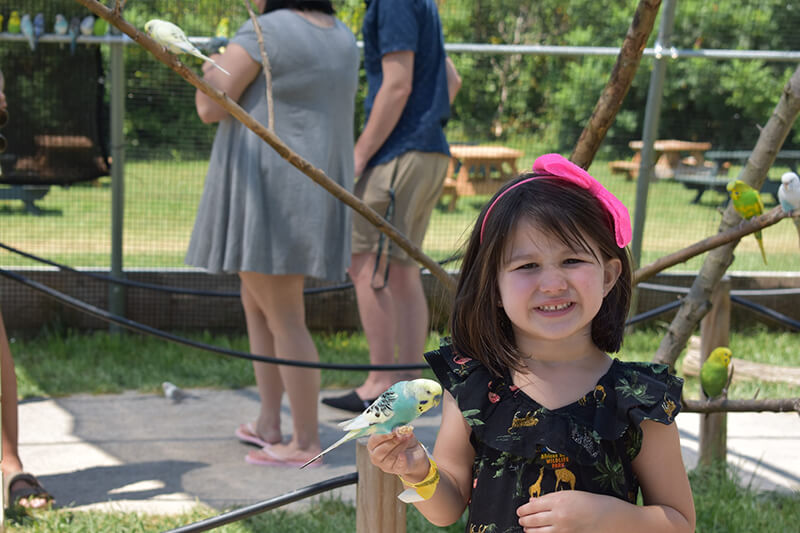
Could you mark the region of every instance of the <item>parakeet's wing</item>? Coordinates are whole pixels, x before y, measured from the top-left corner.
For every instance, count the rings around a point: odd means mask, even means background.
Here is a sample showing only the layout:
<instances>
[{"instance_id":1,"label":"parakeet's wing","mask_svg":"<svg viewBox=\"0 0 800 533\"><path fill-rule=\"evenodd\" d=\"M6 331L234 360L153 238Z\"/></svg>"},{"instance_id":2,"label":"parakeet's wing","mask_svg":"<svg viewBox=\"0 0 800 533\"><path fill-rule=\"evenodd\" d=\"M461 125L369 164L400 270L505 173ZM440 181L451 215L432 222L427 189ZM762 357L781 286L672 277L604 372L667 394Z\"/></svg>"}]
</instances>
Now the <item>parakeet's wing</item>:
<instances>
[{"instance_id":1,"label":"parakeet's wing","mask_svg":"<svg viewBox=\"0 0 800 533\"><path fill-rule=\"evenodd\" d=\"M361 415L340 424L343 430L349 431L365 429L369 427L387 422L394 416L394 405L399 399L397 384L395 384L377 398Z\"/></svg>"}]
</instances>

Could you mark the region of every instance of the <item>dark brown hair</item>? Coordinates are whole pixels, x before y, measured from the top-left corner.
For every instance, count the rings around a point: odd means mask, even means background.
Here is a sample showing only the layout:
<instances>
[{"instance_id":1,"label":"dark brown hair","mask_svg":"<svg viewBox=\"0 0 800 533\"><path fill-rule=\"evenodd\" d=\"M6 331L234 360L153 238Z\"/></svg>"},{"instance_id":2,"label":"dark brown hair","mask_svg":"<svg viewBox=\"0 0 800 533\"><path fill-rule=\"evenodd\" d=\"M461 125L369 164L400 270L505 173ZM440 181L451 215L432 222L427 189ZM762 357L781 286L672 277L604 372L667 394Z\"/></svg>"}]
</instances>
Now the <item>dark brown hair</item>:
<instances>
[{"instance_id":1,"label":"dark brown hair","mask_svg":"<svg viewBox=\"0 0 800 533\"><path fill-rule=\"evenodd\" d=\"M335 12L331 2L328 0L267 0L265 8L262 14L265 14L275 10L287 8L290 9L295 9L303 11L317 11L328 14L334 14Z\"/></svg>"},{"instance_id":2,"label":"dark brown hair","mask_svg":"<svg viewBox=\"0 0 800 533\"><path fill-rule=\"evenodd\" d=\"M586 190L558 178L543 177L521 185L503 196L505 189L536 174L525 173L506 184L483 209L468 241L457 286L450 324L453 343L456 349L465 355L479 360L496 375L502 375L507 368L520 369L522 364L510 321L501 307L497 273L503 262L507 243L518 223L523 219L534 222L540 230L551 234L572 248L594 252L587 238L594 243L606 260L616 258L621 261L623 270L592 321L591 334L593 342L603 351L614 353L620 348L631 296L632 270L627 249L620 248L616 243L611 217L595 197ZM481 225L487 210L500 195L485 224L483 242L480 237Z\"/></svg>"}]
</instances>

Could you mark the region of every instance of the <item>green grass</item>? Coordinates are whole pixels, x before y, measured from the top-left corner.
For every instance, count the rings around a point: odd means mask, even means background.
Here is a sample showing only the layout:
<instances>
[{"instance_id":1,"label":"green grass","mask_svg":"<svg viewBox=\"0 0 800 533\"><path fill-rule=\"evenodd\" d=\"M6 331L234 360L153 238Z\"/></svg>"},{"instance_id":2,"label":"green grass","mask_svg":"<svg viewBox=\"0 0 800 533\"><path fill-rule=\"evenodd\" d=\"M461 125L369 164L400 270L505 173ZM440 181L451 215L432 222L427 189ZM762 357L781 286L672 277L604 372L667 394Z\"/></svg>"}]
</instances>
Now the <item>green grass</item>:
<instances>
[{"instance_id":1,"label":"green grass","mask_svg":"<svg viewBox=\"0 0 800 533\"><path fill-rule=\"evenodd\" d=\"M125 211L123 249L125 268L142 267L165 268L182 266L204 182L207 162L203 161L128 161L125 168ZM40 256L73 266L107 266L110 260L111 222L111 190L108 177L91 183L75 185L69 188L55 187L37 204L45 211L41 217L27 214L18 200L0 200L0 215L3 225L2 242ZM690 204L695 193L670 180L659 180L650 186L644 235L642 264L648 264L658 258L716 233L721 217L718 207L725 196L709 190L700 204ZM435 260L442 260L459 250L488 196L461 197L454 212L447 211L447 198L442 199L435 210L422 249ZM764 239L769 265L764 265L753 237L745 237L739 246L731 270L746 271L797 271L798 267L797 235L791 222L783 221L764 230ZM607 162L598 160L589 169L634 212L636 183L609 172ZM7 266L37 266L34 262L9 253L1 253L0 264ZM519 164L520 169L530 168L534 152L531 147L508 143L526 152ZM702 263L702 255L672 270L697 270ZM776 176L785 169L775 167L771 173ZM730 177L738 174L738 168L731 168Z\"/></svg>"},{"instance_id":2,"label":"green grass","mask_svg":"<svg viewBox=\"0 0 800 533\"><path fill-rule=\"evenodd\" d=\"M21 397L44 396L55 397L79 393L114 393L130 390L155 393L165 378L184 387L239 388L255 385L250 361L227 357L137 334L81 333L56 326L47 327L31 338L11 338ZM791 531L800 515L800 499L795 495L756 492L737 485L729 474L710 470L690 472L698 516L698 532ZM217 511L199 506L190 513L176 516L156 516L114 512L79 512L66 508L30 515L9 513L7 532L46 533L58 531L107 532L132 532L161 531L215 516ZM324 497L314 501L307 514L275 510L216 530L225 533L287 531L323 533L355 530L355 509L350 503ZM732 332L730 344L736 356L760 362L800 367L799 333L769 331L763 326L746 331ZM368 350L363 334L351 332L313 333L322 361L342 363L368 363ZM663 328L634 329L626 338L620 358L641 361L650 361L664 333ZM788 385L753 381L736 381L730 397L751 397L756 388L760 389L759 398L797 396L797 389ZM363 381L365 373L322 370L322 380L324 388L351 387ZM243 351L247 350L246 336L202 333L189 335L194 340ZM464 531L464 520L446 529L432 527L415 509L408 508L408 532ZM698 397L699 385L695 378L686 378L686 397ZM428 348L438 345L438 334L430 334Z\"/></svg>"},{"instance_id":3,"label":"green grass","mask_svg":"<svg viewBox=\"0 0 800 533\"><path fill-rule=\"evenodd\" d=\"M15 358L20 397L47 396L56 397L79 393L117 393L127 390L154 392L158 390L166 378L182 387L239 388L254 385L251 363L244 359L234 358L142 335L127 333L116 335L101 331L86 333L50 326L31 338L11 338L11 348ZM731 333L730 345L735 357L763 363L800 367L800 352L797 348L800 337L798 333L771 331L760 325L752 330ZM314 333L313 337L323 362L344 364L368 364L368 348L363 334L356 332ZM620 356L624 360L649 361L657 349L664 332L659 329L637 329L627 335ZM761 398L797 396L797 388L784 384L738 379L730 391L731 398L751 398L757 389ZM366 371L322 370L322 388L347 388L363 383ZM248 347L246 336L206 333L185 333L190 339L212 345L247 352ZM699 385L695 377L686 377L686 397L691 398L698 396ZM439 335L432 332L427 343L427 349L438 347ZM681 370L682 355L676 367Z\"/></svg>"},{"instance_id":4,"label":"green grass","mask_svg":"<svg viewBox=\"0 0 800 533\"><path fill-rule=\"evenodd\" d=\"M797 494L757 492L736 483L733 472L718 468L703 469L689 472L697 516L697 533L722 533L785 532L796 530L797 518L800 514L800 499ZM39 512L34 517L27 515L9 514L6 531L24 533L46 533L68 531L78 531L86 533L103 533L111 531L122 533L156 532L179 527L216 516L215 510L199 507L190 512L172 516L149 515L117 512L79 512L68 509ZM222 533L261 533L290 531L298 533L335 533L355 531L356 511L354 506L335 498L323 497L317 499L303 512L291 512L281 509L266 512L213 530ZM417 533L449 532L453 533L465 531L465 517L447 528L439 528L429 524L415 508L407 506L407 531Z\"/></svg>"}]
</instances>

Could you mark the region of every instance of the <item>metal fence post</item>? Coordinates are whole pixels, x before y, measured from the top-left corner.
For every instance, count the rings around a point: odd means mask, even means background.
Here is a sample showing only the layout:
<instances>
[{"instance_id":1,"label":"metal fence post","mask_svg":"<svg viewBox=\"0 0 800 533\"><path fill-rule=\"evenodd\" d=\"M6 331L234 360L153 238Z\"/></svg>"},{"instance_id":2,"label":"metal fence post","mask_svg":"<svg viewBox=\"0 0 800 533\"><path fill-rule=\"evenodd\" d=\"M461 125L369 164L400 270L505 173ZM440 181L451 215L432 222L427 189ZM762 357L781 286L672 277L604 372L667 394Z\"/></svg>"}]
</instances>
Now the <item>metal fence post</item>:
<instances>
[{"instance_id":1,"label":"metal fence post","mask_svg":"<svg viewBox=\"0 0 800 533\"><path fill-rule=\"evenodd\" d=\"M111 106L110 129L112 162L111 166L112 188L111 223L111 254L110 263L111 277L119 279L123 278L123 228L124 206L124 166L125 162L123 125L124 119L125 84L124 65L124 47L121 40L116 40L110 43L110 51L111 87L110 94ZM109 287L109 308L110 312L119 316L124 316L124 287L120 285L111 283ZM120 333L121 326L114 324L109 324L110 332Z\"/></svg>"},{"instance_id":2,"label":"metal fence post","mask_svg":"<svg viewBox=\"0 0 800 533\"><path fill-rule=\"evenodd\" d=\"M724 276L712 294L711 301L712 305L711 310L701 321L701 339L700 352L701 366L713 349L719 346L729 346L730 320L731 303L730 296L731 281L728 276ZM701 414L699 437L699 454L698 463L705 466L717 462L726 463L727 445L727 414L723 412ZM703 394L701 388L701 397L706 398Z\"/></svg>"},{"instance_id":3,"label":"metal fence post","mask_svg":"<svg viewBox=\"0 0 800 533\"><path fill-rule=\"evenodd\" d=\"M403 490L402 484L397 476L384 473L371 463L367 449L365 439L358 439L356 445L356 460L358 475L356 506L356 533L373 533L379 531L383 533L406 533L406 504L400 501L397 497Z\"/></svg>"}]
</instances>

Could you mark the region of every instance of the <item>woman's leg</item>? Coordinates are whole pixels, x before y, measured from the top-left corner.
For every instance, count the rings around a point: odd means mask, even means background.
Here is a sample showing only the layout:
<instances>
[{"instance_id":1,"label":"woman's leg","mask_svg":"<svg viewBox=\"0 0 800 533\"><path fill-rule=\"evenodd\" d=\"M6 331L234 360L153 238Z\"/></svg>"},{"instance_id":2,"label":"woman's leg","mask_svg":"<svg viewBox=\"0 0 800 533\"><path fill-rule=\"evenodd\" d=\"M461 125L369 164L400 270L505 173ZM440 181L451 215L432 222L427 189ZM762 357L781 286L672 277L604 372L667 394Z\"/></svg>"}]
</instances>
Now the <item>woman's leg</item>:
<instances>
[{"instance_id":1,"label":"woman's leg","mask_svg":"<svg viewBox=\"0 0 800 533\"><path fill-rule=\"evenodd\" d=\"M258 417L252 427L255 436L268 443L278 443L282 440L280 425L280 411L283 387L278 369L275 365L254 361L253 365L256 382L260 398L260 409ZM266 317L258 305L258 300L246 283L242 279L241 288L241 296L247 327L250 350L252 354L275 357L274 341Z\"/></svg>"},{"instance_id":2,"label":"woman's leg","mask_svg":"<svg viewBox=\"0 0 800 533\"><path fill-rule=\"evenodd\" d=\"M265 317L273 340L274 354L277 358L311 362L319 361L317 350L306 326L303 294L304 278L300 275L273 276L250 272L241 272L240 277ZM279 365L278 369L284 389L288 396L293 424L293 434L290 443L273 446L270 451L278 457L294 460L308 459L321 451L318 426L318 400L320 384L320 370L293 366ZM264 454L255 450L251 455Z\"/></svg>"}]
</instances>

